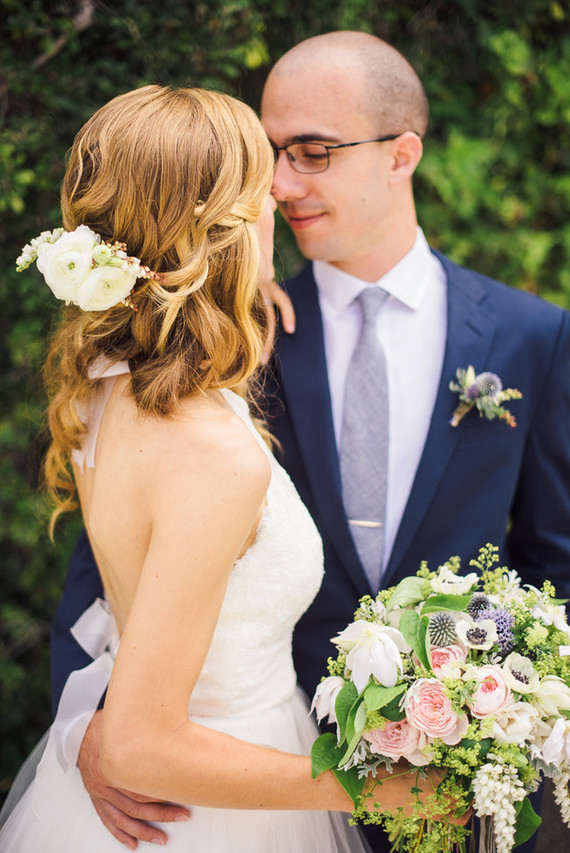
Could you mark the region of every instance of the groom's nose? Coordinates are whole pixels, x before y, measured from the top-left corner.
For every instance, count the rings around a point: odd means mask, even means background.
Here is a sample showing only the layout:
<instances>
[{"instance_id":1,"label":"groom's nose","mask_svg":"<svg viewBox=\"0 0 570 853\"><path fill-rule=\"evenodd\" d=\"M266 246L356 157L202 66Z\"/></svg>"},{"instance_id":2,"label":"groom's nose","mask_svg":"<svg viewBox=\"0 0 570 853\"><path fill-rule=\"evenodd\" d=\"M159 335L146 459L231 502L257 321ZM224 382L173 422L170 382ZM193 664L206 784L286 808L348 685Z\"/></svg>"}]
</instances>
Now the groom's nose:
<instances>
[{"instance_id":1,"label":"groom's nose","mask_svg":"<svg viewBox=\"0 0 570 853\"><path fill-rule=\"evenodd\" d=\"M278 202L283 202L305 198L309 191L308 180L311 176L298 173L292 167L288 159L285 151L281 149L278 153L274 174L271 193Z\"/></svg>"}]
</instances>

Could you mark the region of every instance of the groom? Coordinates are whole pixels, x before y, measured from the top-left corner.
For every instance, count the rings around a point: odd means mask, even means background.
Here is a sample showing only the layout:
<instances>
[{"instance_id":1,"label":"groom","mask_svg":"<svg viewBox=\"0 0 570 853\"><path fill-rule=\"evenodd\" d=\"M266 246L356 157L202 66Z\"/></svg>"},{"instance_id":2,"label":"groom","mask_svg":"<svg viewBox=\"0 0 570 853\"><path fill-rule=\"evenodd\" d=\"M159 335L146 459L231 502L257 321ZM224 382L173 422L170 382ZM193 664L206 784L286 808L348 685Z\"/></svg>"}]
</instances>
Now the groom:
<instances>
[{"instance_id":1,"label":"groom","mask_svg":"<svg viewBox=\"0 0 570 853\"><path fill-rule=\"evenodd\" d=\"M327 577L320 594L295 631L298 673L307 690L313 689L332 647L327 641L350 616L356 598L371 591L343 507L342 435L348 412L343 411L343 395L348 393L350 359L362 328L362 310L355 300L364 289L380 287L388 293L376 320L387 363L389 418L388 479L381 586L393 585L427 559L432 569L456 553L466 562L488 541L500 546L501 557L520 573L524 582L539 585L548 576L562 597L570 596L570 316L552 305L460 267L430 250L417 226L411 179L420 158L428 111L421 82L403 57L386 43L365 33L331 33L302 42L282 57L268 76L262 100L262 121L278 157L272 191L302 253L314 262L285 284L297 318L295 335L280 335L275 357L272 430L283 447L283 461L324 537ZM513 430L502 420L489 421L471 410L454 429L449 422L459 399L448 387L460 367L496 373L505 387L519 388L523 398L506 404L518 421ZM302 150L295 142L322 142L329 155L317 168L299 161ZM380 142L363 141L397 134L396 138Z\"/></svg>"},{"instance_id":2,"label":"groom","mask_svg":"<svg viewBox=\"0 0 570 853\"><path fill-rule=\"evenodd\" d=\"M277 156L273 193L302 253L314 263L286 284L296 315L296 332L280 335L267 385L271 429L281 443L284 463L317 524L324 540L326 572L321 592L294 632L294 653L299 679L310 695L324 672L331 638L350 620L358 598L415 572L424 558L433 568L455 553L468 561L486 541L500 545L501 557L534 585L550 577L561 596L570 595L570 317L560 309L457 266L430 250L417 226L411 180L420 159L428 109L420 82L404 58L386 43L364 33L332 33L302 42L282 57L270 74L263 94L262 119ZM381 343L383 368L371 372L386 374L381 408L376 393L358 392L355 408L364 403L362 444L372 464L380 452L386 452L387 482L377 485L378 503L386 502L379 521L351 517L342 436L355 427L344 407L350 383L359 381L350 361L361 342L364 325L361 292L375 289L386 293L373 326ZM79 763L99 814L120 839L133 848L136 838L164 840L164 834L138 820L168 820L185 815L178 807L139 803L129 796L106 788L98 772L95 722L85 737ZM68 673L90 661L72 641L68 628L101 590L85 538L78 545L53 633L54 693L56 701ZM471 410L455 428L448 424L459 399L448 387L460 367L495 373L506 387L518 387L523 399L508 404L518 423L513 430L502 420L487 421ZM387 444L367 450L382 410L388 411ZM370 551L360 538L372 523L383 539ZM379 834L373 842L375 852L390 849Z\"/></svg>"}]
</instances>

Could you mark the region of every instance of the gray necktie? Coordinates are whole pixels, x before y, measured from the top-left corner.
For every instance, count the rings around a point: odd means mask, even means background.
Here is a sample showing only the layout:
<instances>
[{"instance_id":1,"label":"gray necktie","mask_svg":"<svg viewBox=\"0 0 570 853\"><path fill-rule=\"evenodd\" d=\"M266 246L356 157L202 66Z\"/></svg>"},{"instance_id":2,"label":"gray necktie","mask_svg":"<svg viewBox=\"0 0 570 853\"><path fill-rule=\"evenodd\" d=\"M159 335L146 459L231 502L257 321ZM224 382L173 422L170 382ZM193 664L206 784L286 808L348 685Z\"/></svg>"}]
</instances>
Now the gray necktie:
<instances>
[{"instance_id":1,"label":"gray necktie","mask_svg":"<svg viewBox=\"0 0 570 853\"><path fill-rule=\"evenodd\" d=\"M389 426L388 413L388 386L385 354L377 337L376 322L378 313L388 294L375 286L369 286L356 298L362 308L363 322L361 333L349 364L345 390L340 462L344 505L351 531L360 559L374 591L379 588L384 537L387 479Z\"/></svg>"}]
</instances>

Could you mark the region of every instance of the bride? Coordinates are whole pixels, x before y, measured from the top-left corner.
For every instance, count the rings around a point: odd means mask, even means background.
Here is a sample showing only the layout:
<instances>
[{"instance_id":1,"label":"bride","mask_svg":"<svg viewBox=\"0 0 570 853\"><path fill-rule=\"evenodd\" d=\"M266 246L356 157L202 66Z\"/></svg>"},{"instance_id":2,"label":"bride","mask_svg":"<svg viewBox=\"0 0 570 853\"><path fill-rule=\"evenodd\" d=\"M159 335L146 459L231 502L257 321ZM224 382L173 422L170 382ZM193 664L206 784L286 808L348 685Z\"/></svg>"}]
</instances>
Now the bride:
<instances>
[{"instance_id":1,"label":"bride","mask_svg":"<svg viewBox=\"0 0 570 853\"><path fill-rule=\"evenodd\" d=\"M292 628L318 590L323 572L320 539L289 479L270 454L262 429L249 416L246 387L257 369L264 341L264 311L256 281L272 275L273 205L269 198L274 154L252 110L225 94L149 86L116 98L99 110L76 136L62 190L63 229L44 233L23 251L21 269L35 261L55 295L67 302L47 360L51 441L46 462L46 482L56 505L52 522L78 498L107 597L81 619L75 629L78 640L91 643L102 618L114 618L121 640L98 651L99 693L80 681L74 686L88 719L95 710L112 669L103 715L100 765L109 784L158 799L192 804L190 820L168 826L171 853L363 851L359 832L344 821L353 804L330 771L313 780L308 752L317 733L295 679L291 656ZM99 820L61 736L67 725L64 695L38 772L0 834L2 853L104 853L123 848ZM412 802L413 777L402 776L382 787L392 804Z\"/></svg>"}]
</instances>

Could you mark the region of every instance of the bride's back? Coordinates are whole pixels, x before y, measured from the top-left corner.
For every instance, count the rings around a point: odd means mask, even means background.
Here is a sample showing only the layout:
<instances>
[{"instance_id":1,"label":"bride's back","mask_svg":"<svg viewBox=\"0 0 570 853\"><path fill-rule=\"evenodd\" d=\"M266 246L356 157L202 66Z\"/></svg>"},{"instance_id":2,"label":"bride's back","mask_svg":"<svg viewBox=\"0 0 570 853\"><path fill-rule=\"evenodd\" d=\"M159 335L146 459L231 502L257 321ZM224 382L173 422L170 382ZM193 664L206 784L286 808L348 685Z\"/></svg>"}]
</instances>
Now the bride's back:
<instances>
[{"instance_id":1,"label":"bride's back","mask_svg":"<svg viewBox=\"0 0 570 853\"><path fill-rule=\"evenodd\" d=\"M94 552L108 600L120 630L124 627L148 549L153 525L161 524L161 515L172 512L172 501L183 502L189 495L195 498L176 508L191 521L195 500L200 498L200 486L213 463L233 471L236 459L247 460L269 483L269 469L263 454L240 419L217 392L190 397L182 401L176 413L168 417L152 417L139 412L132 395L130 374L100 380L113 385L99 423L91 426L97 434L88 433L84 443L92 443L94 451L93 466L74 464L74 473L86 528ZM255 537L255 526L244 544L243 553Z\"/></svg>"}]
</instances>

